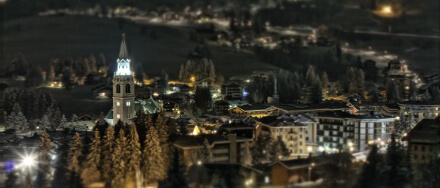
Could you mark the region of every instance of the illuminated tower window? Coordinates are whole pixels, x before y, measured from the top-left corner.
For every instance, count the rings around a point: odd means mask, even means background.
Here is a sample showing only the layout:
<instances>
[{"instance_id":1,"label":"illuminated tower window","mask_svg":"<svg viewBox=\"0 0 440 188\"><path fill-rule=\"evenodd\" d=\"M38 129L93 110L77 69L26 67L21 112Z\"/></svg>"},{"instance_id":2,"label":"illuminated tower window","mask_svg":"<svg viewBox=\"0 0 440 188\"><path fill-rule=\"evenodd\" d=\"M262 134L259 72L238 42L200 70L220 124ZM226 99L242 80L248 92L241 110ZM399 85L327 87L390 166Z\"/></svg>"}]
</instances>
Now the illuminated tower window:
<instances>
[{"instance_id":1,"label":"illuminated tower window","mask_svg":"<svg viewBox=\"0 0 440 188\"><path fill-rule=\"evenodd\" d=\"M120 119L120 114L117 114L117 119Z\"/></svg>"},{"instance_id":2,"label":"illuminated tower window","mask_svg":"<svg viewBox=\"0 0 440 188\"><path fill-rule=\"evenodd\" d=\"M131 104L131 102L129 100L127 103L126 101L126 106L130 106Z\"/></svg>"},{"instance_id":3,"label":"illuminated tower window","mask_svg":"<svg viewBox=\"0 0 440 188\"><path fill-rule=\"evenodd\" d=\"M117 106L120 106L120 102L118 100L116 103Z\"/></svg>"}]
</instances>

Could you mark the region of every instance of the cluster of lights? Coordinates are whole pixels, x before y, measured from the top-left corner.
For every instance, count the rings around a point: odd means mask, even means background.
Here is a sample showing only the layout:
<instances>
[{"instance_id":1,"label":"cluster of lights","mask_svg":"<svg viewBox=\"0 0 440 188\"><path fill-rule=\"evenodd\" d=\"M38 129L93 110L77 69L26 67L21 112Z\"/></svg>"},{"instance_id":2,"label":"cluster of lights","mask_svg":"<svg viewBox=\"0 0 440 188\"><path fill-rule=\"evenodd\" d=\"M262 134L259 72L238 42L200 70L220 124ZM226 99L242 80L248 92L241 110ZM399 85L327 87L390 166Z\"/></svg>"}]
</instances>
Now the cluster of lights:
<instances>
[{"instance_id":1,"label":"cluster of lights","mask_svg":"<svg viewBox=\"0 0 440 188\"><path fill-rule=\"evenodd\" d=\"M251 179L249 179L245 181L245 186L249 186L253 184L253 180Z\"/></svg>"},{"instance_id":2,"label":"cluster of lights","mask_svg":"<svg viewBox=\"0 0 440 188\"><path fill-rule=\"evenodd\" d=\"M327 146L323 147L324 146L319 146L318 149L319 152L323 152L325 151L329 153L334 153L339 151L339 149L337 148L332 148Z\"/></svg>"}]
</instances>

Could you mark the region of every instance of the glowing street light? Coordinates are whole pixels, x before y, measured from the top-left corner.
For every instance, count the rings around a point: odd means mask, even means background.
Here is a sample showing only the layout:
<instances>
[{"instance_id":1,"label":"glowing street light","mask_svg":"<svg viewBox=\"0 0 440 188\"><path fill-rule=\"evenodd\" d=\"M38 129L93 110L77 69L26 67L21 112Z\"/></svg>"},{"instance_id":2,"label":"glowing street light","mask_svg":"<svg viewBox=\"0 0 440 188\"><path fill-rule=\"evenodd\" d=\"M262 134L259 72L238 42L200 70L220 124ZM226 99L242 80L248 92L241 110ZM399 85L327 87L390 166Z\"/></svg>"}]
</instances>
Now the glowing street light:
<instances>
[{"instance_id":1,"label":"glowing street light","mask_svg":"<svg viewBox=\"0 0 440 188\"><path fill-rule=\"evenodd\" d=\"M316 163L312 162L309 167L308 170L309 168L308 175L308 180L311 181L311 171L315 165L315 164Z\"/></svg>"},{"instance_id":2,"label":"glowing street light","mask_svg":"<svg viewBox=\"0 0 440 188\"><path fill-rule=\"evenodd\" d=\"M310 154L312 152L312 148L313 147L309 146L308 145L307 150Z\"/></svg>"},{"instance_id":3,"label":"glowing street light","mask_svg":"<svg viewBox=\"0 0 440 188\"><path fill-rule=\"evenodd\" d=\"M385 14L392 14L393 12L392 7L388 5L386 5L382 7L382 12Z\"/></svg>"},{"instance_id":4,"label":"glowing street light","mask_svg":"<svg viewBox=\"0 0 440 188\"><path fill-rule=\"evenodd\" d=\"M37 161L36 160L36 156L31 154L25 154L22 158L20 165L21 166L26 168L30 168L36 165Z\"/></svg>"}]
</instances>

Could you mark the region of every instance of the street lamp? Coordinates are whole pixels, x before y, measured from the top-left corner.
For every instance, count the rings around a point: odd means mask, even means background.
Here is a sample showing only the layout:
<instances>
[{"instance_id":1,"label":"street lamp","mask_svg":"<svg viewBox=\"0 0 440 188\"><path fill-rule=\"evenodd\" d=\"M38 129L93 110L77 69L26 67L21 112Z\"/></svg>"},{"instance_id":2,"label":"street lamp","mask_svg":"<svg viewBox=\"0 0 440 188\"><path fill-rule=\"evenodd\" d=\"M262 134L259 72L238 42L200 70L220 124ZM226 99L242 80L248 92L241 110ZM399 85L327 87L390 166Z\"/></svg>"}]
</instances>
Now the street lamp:
<instances>
[{"instance_id":1,"label":"street lamp","mask_svg":"<svg viewBox=\"0 0 440 188\"><path fill-rule=\"evenodd\" d=\"M20 166L27 168L29 168L33 167L37 163L35 159L37 157L31 154L24 154L26 155L22 156L22 160L21 161Z\"/></svg>"},{"instance_id":2,"label":"street lamp","mask_svg":"<svg viewBox=\"0 0 440 188\"><path fill-rule=\"evenodd\" d=\"M312 162L309 167L308 176L309 181L311 181L311 171L315 165L316 164Z\"/></svg>"},{"instance_id":3,"label":"street lamp","mask_svg":"<svg viewBox=\"0 0 440 188\"><path fill-rule=\"evenodd\" d=\"M25 178L25 187L32 187L31 169L31 168L37 164L36 157L37 157L36 155L25 153L27 154L22 155L21 163L18 165L21 166L23 168L25 173L26 173Z\"/></svg>"},{"instance_id":4,"label":"street lamp","mask_svg":"<svg viewBox=\"0 0 440 188\"><path fill-rule=\"evenodd\" d=\"M386 5L382 7L382 12L385 14L391 14L393 11L391 6L390 5Z\"/></svg>"}]
</instances>

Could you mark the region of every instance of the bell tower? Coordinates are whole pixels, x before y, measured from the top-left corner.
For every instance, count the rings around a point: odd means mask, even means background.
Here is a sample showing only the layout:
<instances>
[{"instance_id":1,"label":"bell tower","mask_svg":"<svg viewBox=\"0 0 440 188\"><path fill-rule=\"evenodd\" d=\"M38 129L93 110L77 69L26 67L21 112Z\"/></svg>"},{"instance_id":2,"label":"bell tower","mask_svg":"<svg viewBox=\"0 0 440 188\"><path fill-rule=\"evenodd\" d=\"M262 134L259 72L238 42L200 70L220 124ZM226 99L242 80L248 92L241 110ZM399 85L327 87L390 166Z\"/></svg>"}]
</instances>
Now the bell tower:
<instances>
[{"instance_id":1,"label":"bell tower","mask_svg":"<svg viewBox=\"0 0 440 188\"><path fill-rule=\"evenodd\" d=\"M135 88L133 76L130 66L130 59L128 55L125 39L125 34L123 34L120 49L119 55L117 61L117 70L114 74L113 81L113 122L114 126L120 119L124 123L126 123L135 116L134 107L135 93L134 88Z\"/></svg>"}]
</instances>

